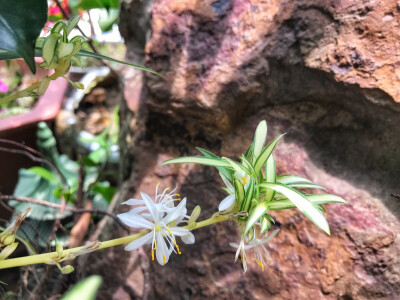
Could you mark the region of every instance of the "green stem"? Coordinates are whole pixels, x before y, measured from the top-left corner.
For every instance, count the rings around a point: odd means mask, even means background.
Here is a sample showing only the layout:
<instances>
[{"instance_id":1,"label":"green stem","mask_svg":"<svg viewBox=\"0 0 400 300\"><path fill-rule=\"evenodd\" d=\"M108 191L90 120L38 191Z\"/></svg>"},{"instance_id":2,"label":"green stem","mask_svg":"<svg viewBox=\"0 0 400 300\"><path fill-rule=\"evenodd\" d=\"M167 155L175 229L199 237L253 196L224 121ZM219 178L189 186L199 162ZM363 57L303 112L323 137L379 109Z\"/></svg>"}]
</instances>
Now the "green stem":
<instances>
[{"instance_id":1,"label":"green stem","mask_svg":"<svg viewBox=\"0 0 400 300\"><path fill-rule=\"evenodd\" d=\"M72 253L78 252L86 247L78 247L65 250L60 254L57 252L46 253L37 255L28 256L10 259L0 261L0 269L36 264L44 263L48 263L49 260L63 258ZM124 244L129 243L143 236L149 232L148 230L143 230L136 234L125 237L115 239L102 242L96 250L99 250L120 245ZM194 229L205 227L210 225L228 220L231 218L231 215L218 215L197 223L197 225ZM189 225L182 227L189 229Z\"/></svg>"},{"instance_id":2,"label":"green stem","mask_svg":"<svg viewBox=\"0 0 400 300\"><path fill-rule=\"evenodd\" d=\"M27 92L31 92L38 88L41 82L40 80L39 82L35 83L28 87L24 89L13 94L7 96L0 99L0 105L4 104L17 99L21 97L25 97L27 93ZM54 80L58 78L59 76L59 74L53 73L50 77L49 75L50 80Z\"/></svg>"}]
</instances>

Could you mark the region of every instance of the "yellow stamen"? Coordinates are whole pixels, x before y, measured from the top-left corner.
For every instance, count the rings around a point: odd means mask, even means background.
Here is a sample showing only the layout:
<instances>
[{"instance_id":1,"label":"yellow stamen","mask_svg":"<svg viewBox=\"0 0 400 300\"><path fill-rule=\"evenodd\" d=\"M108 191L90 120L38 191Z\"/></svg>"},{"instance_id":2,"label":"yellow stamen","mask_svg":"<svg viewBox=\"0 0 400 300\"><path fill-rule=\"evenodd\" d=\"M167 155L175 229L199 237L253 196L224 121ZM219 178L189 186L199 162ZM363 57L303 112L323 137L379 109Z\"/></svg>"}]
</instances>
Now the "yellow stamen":
<instances>
[{"instance_id":1,"label":"yellow stamen","mask_svg":"<svg viewBox=\"0 0 400 300\"><path fill-rule=\"evenodd\" d=\"M245 177L242 177L241 180L242 180L244 185L248 184L247 183L247 181Z\"/></svg>"},{"instance_id":2,"label":"yellow stamen","mask_svg":"<svg viewBox=\"0 0 400 300\"><path fill-rule=\"evenodd\" d=\"M256 260L256 262L260 267L262 271L264 271L264 267L262 263L260 261Z\"/></svg>"},{"instance_id":3,"label":"yellow stamen","mask_svg":"<svg viewBox=\"0 0 400 300\"><path fill-rule=\"evenodd\" d=\"M180 197L180 194L176 194L174 195Z\"/></svg>"},{"instance_id":4,"label":"yellow stamen","mask_svg":"<svg viewBox=\"0 0 400 300\"><path fill-rule=\"evenodd\" d=\"M175 200L180 201L181 201L181 198L178 198Z\"/></svg>"},{"instance_id":5,"label":"yellow stamen","mask_svg":"<svg viewBox=\"0 0 400 300\"><path fill-rule=\"evenodd\" d=\"M166 228L170 235L173 235L169 228L167 226Z\"/></svg>"},{"instance_id":6,"label":"yellow stamen","mask_svg":"<svg viewBox=\"0 0 400 300\"><path fill-rule=\"evenodd\" d=\"M168 187L164 190L168 191L170 188L171 187Z\"/></svg>"},{"instance_id":7,"label":"yellow stamen","mask_svg":"<svg viewBox=\"0 0 400 300\"><path fill-rule=\"evenodd\" d=\"M152 250L152 261L154 261L154 252L157 248L157 244L155 239L154 242L154 246Z\"/></svg>"},{"instance_id":8,"label":"yellow stamen","mask_svg":"<svg viewBox=\"0 0 400 300\"><path fill-rule=\"evenodd\" d=\"M163 260L164 266L166 263L166 258L164 254L163 256Z\"/></svg>"},{"instance_id":9,"label":"yellow stamen","mask_svg":"<svg viewBox=\"0 0 400 300\"><path fill-rule=\"evenodd\" d=\"M158 187L160 184L160 182L158 182L157 185Z\"/></svg>"},{"instance_id":10,"label":"yellow stamen","mask_svg":"<svg viewBox=\"0 0 400 300\"><path fill-rule=\"evenodd\" d=\"M179 247L176 242L176 239L173 240L176 248L179 255L181 255L181 251L180 251Z\"/></svg>"}]
</instances>

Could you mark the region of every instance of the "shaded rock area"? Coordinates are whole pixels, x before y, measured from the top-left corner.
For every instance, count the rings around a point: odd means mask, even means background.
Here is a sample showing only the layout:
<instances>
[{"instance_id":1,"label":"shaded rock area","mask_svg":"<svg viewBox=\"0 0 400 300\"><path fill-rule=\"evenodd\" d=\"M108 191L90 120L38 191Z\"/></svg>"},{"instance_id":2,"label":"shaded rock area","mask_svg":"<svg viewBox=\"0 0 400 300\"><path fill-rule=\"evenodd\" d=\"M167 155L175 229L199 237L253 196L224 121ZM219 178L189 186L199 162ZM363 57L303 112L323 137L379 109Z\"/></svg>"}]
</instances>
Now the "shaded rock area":
<instances>
[{"instance_id":1,"label":"shaded rock area","mask_svg":"<svg viewBox=\"0 0 400 300\"><path fill-rule=\"evenodd\" d=\"M244 276L239 263L233 264L235 250L228 244L240 238L232 223L196 230L196 245L182 245L182 255L173 255L166 267L150 261L150 250L146 247L138 252L126 253L121 249L113 250L122 261L102 262L118 269L118 277L107 274L102 298L188 299L398 299L400 295L400 222L400 203L389 194L399 192L400 152L399 86L400 81L399 6L398 1L335 1L191 0L179 1L155 0L151 7L137 0L122 6L121 23L132 61L142 62L164 75L165 79L130 71L125 71L127 107L122 112L122 143L130 150L125 153L122 174L129 174L121 198L127 198L144 191L152 195L158 180L163 187L179 185L180 193L188 197L189 211L200 203L203 218L211 216L224 196L217 174L213 168L190 165L158 166L163 160L173 157L196 154L195 146L203 147L223 156L236 157L244 152L259 121L267 119L270 139L284 132L288 133L277 146L275 156L280 174L293 173L307 177L348 201L347 205L327 205L327 217L333 236L328 237L296 210L276 212L274 216L281 231L268 245L273 261L272 265L262 273L252 260L250 269ZM140 20L128 17L142 11ZM133 42L139 37L140 43Z\"/></svg>"}]
</instances>

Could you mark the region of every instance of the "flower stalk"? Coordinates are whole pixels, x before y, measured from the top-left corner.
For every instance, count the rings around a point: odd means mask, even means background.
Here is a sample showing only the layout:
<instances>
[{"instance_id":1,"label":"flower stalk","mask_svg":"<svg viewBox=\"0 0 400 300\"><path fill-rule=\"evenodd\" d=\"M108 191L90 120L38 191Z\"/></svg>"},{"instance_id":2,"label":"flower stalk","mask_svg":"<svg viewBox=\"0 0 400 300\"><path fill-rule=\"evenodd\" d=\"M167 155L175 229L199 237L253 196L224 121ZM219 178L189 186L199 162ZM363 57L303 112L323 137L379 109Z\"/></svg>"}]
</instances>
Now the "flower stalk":
<instances>
[{"instance_id":1,"label":"flower stalk","mask_svg":"<svg viewBox=\"0 0 400 300\"><path fill-rule=\"evenodd\" d=\"M16 267L37 264L45 263L46 264L49 260L60 259L77 252L85 249L85 246L78 247L64 250L63 249L62 253L56 252L58 251L36 255L22 257L4 260L0 262L0 269ZM99 247L95 250L99 250L112 247L117 246L124 244L129 243L143 236L148 233L148 230L143 230L136 234L124 237L101 242ZM232 215L215 215L210 218L199 222L195 228L190 228L193 227L188 225L181 227L187 229L192 230L209 226L213 224L221 222L226 221L232 218Z\"/></svg>"}]
</instances>

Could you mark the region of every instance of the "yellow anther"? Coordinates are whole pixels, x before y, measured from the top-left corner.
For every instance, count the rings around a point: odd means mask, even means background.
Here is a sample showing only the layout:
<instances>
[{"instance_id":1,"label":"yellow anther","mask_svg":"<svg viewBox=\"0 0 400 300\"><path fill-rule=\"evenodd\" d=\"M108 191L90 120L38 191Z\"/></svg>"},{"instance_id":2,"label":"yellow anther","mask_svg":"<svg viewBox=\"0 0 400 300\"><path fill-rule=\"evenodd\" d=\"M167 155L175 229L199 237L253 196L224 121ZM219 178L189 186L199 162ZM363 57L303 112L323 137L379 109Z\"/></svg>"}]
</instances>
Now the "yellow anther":
<instances>
[{"instance_id":1,"label":"yellow anther","mask_svg":"<svg viewBox=\"0 0 400 300\"><path fill-rule=\"evenodd\" d=\"M170 190L170 187L168 187L165 189L166 191Z\"/></svg>"},{"instance_id":2,"label":"yellow anther","mask_svg":"<svg viewBox=\"0 0 400 300\"><path fill-rule=\"evenodd\" d=\"M154 241L154 245L153 250L156 250L157 248L157 244L155 239Z\"/></svg>"},{"instance_id":3,"label":"yellow anther","mask_svg":"<svg viewBox=\"0 0 400 300\"><path fill-rule=\"evenodd\" d=\"M157 185L158 187L160 184L160 182L158 182Z\"/></svg>"},{"instance_id":4,"label":"yellow anther","mask_svg":"<svg viewBox=\"0 0 400 300\"><path fill-rule=\"evenodd\" d=\"M181 198L178 198L175 200L180 201L181 201Z\"/></svg>"},{"instance_id":5,"label":"yellow anther","mask_svg":"<svg viewBox=\"0 0 400 300\"><path fill-rule=\"evenodd\" d=\"M169 228L167 226L166 228L170 235L173 235Z\"/></svg>"},{"instance_id":6,"label":"yellow anther","mask_svg":"<svg viewBox=\"0 0 400 300\"><path fill-rule=\"evenodd\" d=\"M244 185L248 184L247 183L247 181L245 177L242 177L241 179Z\"/></svg>"},{"instance_id":7,"label":"yellow anther","mask_svg":"<svg viewBox=\"0 0 400 300\"><path fill-rule=\"evenodd\" d=\"M163 260L164 266L166 263L166 258L164 254L163 256Z\"/></svg>"},{"instance_id":8,"label":"yellow anther","mask_svg":"<svg viewBox=\"0 0 400 300\"><path fill-rule=\"evenodd\" d=\"M262 263L260 261L256 260L256 262L260 267L262 271L264 271L264 267Z\"/></svg>"},{"instance_id":9,"label":"yellow anther","mask_svg":"<svg viewBox=\"0 0 400 300\"><path fill-rule=\"evenodd\" d=\"M151 251L152 257L152 261L154 261L154 250Z\"/></svg>"},{"instance_id":10,"label":"yellow anther","mask_svg":"<svg viewBox=\"0 0 400 300\"><path fill-rule=\"evenodd\" d=\"M180 197L180 194L176 194L174 195Z\"/></svg>"},{"instance_id":11,"label":"yellow anther","mask_svg":"<svg viewBox=\"0 0 400 300\"><path fill-rule=\"evenodd\" d=\"M181 254L181 252L178 245L177 244L175 239L174 238L174 243L176 248L179 255Z\"/></svg>"}]
</instances>

